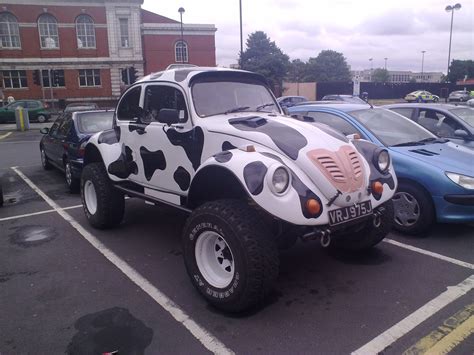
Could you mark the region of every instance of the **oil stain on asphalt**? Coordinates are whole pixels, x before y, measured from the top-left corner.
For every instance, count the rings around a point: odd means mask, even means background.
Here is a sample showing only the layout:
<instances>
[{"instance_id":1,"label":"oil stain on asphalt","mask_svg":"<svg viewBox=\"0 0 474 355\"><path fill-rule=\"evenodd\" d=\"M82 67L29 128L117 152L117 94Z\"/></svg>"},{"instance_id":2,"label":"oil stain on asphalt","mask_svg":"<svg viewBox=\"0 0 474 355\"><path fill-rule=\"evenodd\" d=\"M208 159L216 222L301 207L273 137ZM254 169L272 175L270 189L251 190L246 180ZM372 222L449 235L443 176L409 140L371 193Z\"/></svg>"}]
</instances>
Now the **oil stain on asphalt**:
<instances>
[{"instance_id":1,"label":"oil stain on asphalt","mask_svg":"<svg viewBox=\"0 0 474 355\"><path fill-rule=\"evenodd\" d=\"M86 315L77 320L75 324L77 331L68 346L66 352L68 354L93 354L114 353L122 355L126 354L137 355L144 354L146 349L151 343L153 336L153 330L145 325L143 322L135 318L127 309L116 307L95 313Z\"/></svg>"},{"instance_id":2,"label":"oil stain on asphalt","mask_svg":"<svg viewBox=\"0 0 474 355\"><path fill-rule=\"evenodd\" d=\"M10 229L15 231L10 235L10 241L15 244L26 247L36 246L52 240L58 235L54 227L48 227L37 225L25 225L27 226L15 227Z\"/></svg>"}]
</instances>

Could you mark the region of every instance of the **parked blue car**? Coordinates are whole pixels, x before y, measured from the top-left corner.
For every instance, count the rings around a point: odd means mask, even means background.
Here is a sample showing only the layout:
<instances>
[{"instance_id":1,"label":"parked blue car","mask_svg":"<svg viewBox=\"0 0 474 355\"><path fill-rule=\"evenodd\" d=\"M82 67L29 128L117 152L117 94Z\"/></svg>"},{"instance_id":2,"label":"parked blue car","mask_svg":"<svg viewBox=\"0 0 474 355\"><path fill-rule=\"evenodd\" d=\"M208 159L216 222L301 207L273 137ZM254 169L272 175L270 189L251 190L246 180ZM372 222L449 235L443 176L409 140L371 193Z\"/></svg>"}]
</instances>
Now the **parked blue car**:
<instances>
[{"instance_id":1,"label":"parked blue car","mask_svg":"<svg viewBox=\"0 0 474 355\"><path fill-rule=\"evenodd\" d=\"M462 223L474 222L474 154L472 150L455 144L446 139L436 137L426 129L403 116L383 108L373 108L366 105L346 104L348 105L303 105L290 108L290 113L294 118L320 125L324 128L330 127L346 135L359 134L361 138L387 148L392 157L399 184L397 191L393 199L395 210L394 226L397 230L410 234L425 234L435 222Z\"/></svg>"},{"instance_id":2,"label":"parked blue car","mask_svg":"<svg viewBox=\"0 0 474 355\"><path fill-rule=\"evenodd\" d=\"M97 111L84 111L64 113L57 118L50 129L44 127L41 131L44 135L40 142L40 149L42 165L45 170L55 167L59 169L65 173L66 183L71 191L78 191L80 180L82 170L85 145L91 136L96 133L103 130L112 129L114 111Z\"/></svg>"}]
</instances>

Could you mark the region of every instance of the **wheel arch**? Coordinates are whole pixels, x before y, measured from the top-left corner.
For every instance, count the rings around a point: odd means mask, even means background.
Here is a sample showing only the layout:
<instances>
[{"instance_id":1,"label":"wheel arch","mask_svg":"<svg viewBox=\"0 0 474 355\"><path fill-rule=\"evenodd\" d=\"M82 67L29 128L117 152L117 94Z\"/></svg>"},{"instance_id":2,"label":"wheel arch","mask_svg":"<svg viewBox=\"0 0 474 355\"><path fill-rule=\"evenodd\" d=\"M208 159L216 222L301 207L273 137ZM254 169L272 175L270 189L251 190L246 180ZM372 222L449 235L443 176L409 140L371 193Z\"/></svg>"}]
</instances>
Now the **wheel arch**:
<instances>
[{"instance_id":1,"label":"wheel arch","mask_svg":"<svg viewBox=\"0 0 474 355\"><path fill-rule=\"evenodd\" d=\"M88 164L96 162L103 162L103 159L101 154L98 148L93 144L87 144L85 150L84 157L84 161L83 165L84 167Z\"/></svg>"},{"instance_id":2,"label":"wheel arch","mask_svg":"<svg viewBox=\"0 0 474 355\"><path fill-rule=\"evenodd\" d=\"M432 197L432 195L426 187L422 184L412 179L404 177L398 177L398 185L399 187L401 183L405 183L417 186L425 195L430 201L432 205L436 212L436 207L434 201Z\"/></svg>"},{"instance_id":3,"label":"wheel arch","mask_svg":"<svg viewBox=\"0 0 474 355\"><path fill-rule=\"evenodd\" d=\"M195 208L202 204L202 203L219 199L243 199L249 197L247 191L237 176L230 170L222 166L214 165L208 165L197 172L193 179L188 193L187 204L189 208Z\"/></svg>"}]
</instances>

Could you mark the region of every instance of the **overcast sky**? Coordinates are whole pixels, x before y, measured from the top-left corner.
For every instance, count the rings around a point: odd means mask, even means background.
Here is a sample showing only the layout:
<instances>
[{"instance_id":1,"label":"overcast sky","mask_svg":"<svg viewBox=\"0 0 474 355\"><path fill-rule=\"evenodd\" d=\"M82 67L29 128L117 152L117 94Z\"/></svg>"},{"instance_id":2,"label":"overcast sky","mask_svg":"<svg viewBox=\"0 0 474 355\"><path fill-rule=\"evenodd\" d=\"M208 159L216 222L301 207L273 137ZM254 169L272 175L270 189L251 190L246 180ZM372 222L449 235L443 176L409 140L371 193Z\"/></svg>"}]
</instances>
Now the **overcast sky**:
<instances>
[{"instance_id":1,"label":"overcast sky","mask_svg":"<svg viewBox=\"0 0 474 355\"><path fill-rule=\"evenodd\" d=\"M421 51L425 50L424 71L446 71L451 13L444 12L446 5L456 4L440 0L242 0L243 14L244 49L247 36L254 31L263 30L292 59L306 60L310 57L316 57L321 50L332 49L343 53L352 69L370 68L369 58L373 58L373 68L384 67L384 57L388 58L387 69L421 71ZM168 1L145 0L143 8L174 19L179 20L178 7L184 6L183 23L206 23L215 24L217 28L216 39L217 63L224 66L237 62L240 46L239 23L239 0L190 0ZM451 55L452 59L474 59L474 22L473 1L461 0L462 8L454 13L453 37Z\"/></svg>"}]
</instances>

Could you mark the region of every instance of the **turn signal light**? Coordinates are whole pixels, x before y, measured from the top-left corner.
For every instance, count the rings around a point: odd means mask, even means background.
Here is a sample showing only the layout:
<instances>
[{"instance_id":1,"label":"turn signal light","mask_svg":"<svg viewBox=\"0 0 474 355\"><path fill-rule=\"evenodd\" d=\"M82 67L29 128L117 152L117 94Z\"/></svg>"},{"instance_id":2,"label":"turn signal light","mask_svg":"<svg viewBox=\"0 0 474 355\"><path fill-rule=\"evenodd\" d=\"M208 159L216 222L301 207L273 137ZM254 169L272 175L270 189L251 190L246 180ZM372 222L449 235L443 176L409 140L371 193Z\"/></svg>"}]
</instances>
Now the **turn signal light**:
<instances>
[{"instance_id":1,"label":"turn signal light","mask_svg":"<svg viewBox=\"0 0 474 355\"><path fill-rule=\"evenodd\" d=\"M383 184L379 181L374 181L371 186L372 190L375 194L381 195L383 192Z\"/></svg>"},{"instance_id":2,"label":"turn signal light","mask_svg":"<svg viewBox=\"0 0 474 355\"><path fill-rule=\"evenodd\" d=\"M306 202L306 208L308 212L312 215L316 215L320 213L321 209L321 205L317 200L313 199L308 199Z\"/></svg>"}]
</instances>

